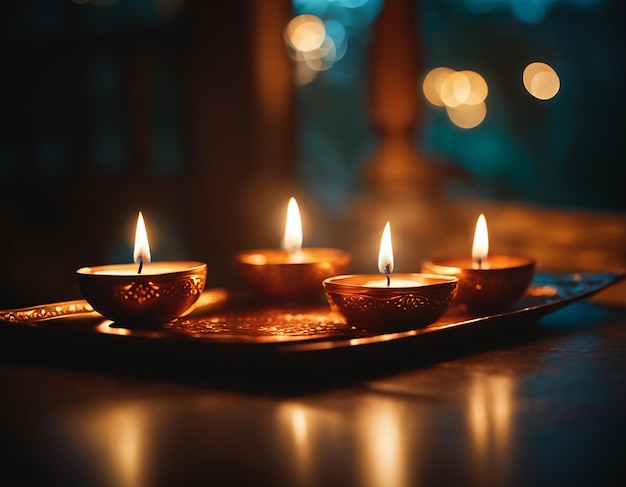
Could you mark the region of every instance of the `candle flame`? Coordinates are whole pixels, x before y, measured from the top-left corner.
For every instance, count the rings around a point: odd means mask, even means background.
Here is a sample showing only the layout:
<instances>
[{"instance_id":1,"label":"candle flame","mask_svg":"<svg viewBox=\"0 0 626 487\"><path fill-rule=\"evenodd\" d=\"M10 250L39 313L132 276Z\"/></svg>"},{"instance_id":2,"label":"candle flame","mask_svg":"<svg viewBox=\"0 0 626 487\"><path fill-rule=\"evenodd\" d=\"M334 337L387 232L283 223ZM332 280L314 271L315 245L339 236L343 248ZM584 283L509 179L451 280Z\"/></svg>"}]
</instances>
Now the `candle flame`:
<instances>
[{"instance_id":1,"label":"candle flame","mask_svg":"<svg viewBox=\"0 0 626 487\"><path fill-rule=\"evenodd\" d=\"M485 262L487 258L489 249L489 242L487 224L484 214L480 214L477 220L474 237L472 252L472 258L474 262L474 266L480 268Z\"/></svg>"},{"instance_id":2,"label":"candle flame","mask_svg":"<svg viewBox=\"0 0 626 487\"><path fill-rule=\"evenodd\" d=\"M135 243L133 256L134 258L134 263L147 262L151 262L151 256L145 225L141 210L138 215L135 238Z\"/></svg>"},{"instance_id":3,"label":"candle flame","mask_svg":"<svg viewBox=\"0 0 626 487\"><path fill-rule=\"evenodd\" d=\"M301 218L297 202L294 197L291 197L288 204L284 238L282 244L282 248L291 254L300 250L302 246L302 229Z\"/></svg>"},{"instance_id":4,"label":"candle flame","mask_svg":"<svg viewBox=\"0 0 626 487\"><path fill-rule=\"evenodd\" d=\"M378 268L381 273L389 274L389 273L393 272L394 266L394 261L391 238L390 229L390 222L388 221L385 225L381 240L379 255L378 260Z\"/></svg>"}]
</instances>

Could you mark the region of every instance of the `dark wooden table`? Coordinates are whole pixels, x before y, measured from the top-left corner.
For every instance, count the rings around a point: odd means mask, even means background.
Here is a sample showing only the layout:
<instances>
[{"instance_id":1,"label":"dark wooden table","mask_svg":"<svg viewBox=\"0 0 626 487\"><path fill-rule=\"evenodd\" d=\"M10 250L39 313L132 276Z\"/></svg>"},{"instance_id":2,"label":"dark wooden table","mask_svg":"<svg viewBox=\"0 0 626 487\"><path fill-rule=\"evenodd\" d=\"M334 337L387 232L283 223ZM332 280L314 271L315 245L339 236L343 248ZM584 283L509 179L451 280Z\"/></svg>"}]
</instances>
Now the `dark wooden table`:
<instances>
[{"instance_id":1,"label":"dark wooden table","mask_svg":"<svg viewBox=\"0 0 626 487\"><path fill-rule=\"evenodd\" d=\"M513 332L485 336L417 357L390 358L362 370L321 370L320 375L276 380L250 371L229 375L193 374L121 364L112 356L110 363L81 365L60 357L38 361L17 350L4 350L0 364L0 486L37 485L125 487L152 486L438 486L626 486L626 307L610 306L589 300L577 302Z\"/></svg>"}]
</instances>

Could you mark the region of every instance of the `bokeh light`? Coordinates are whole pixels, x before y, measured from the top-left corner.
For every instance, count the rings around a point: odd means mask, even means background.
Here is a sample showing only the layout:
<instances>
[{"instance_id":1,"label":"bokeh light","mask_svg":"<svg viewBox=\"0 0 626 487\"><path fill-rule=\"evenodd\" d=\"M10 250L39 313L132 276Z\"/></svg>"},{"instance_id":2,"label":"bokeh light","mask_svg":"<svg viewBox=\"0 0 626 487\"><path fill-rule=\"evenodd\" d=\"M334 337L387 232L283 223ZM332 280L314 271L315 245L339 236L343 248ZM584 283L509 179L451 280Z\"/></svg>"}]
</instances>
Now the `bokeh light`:
<instances>
[{"instance_id":1,"label":"bokeh light","mask_svg":"<svg viewBox=\"0 0 626 487\"><path fill-rule=\"evenodd\" d=\"M469 91L468 96L464 99L464 104L471 105L478 105L486 100L488 93L488 86L484 78L477 72L469 70L466 70L461 72L466 78L469 85Z\"/></svg>"},{"instance_id":2,"label":"bokeh light","mask_svg":"<svg viewBox=\"0 0 626 487\"><path fill-rule=\"evenodd\" d=\"M486 115L486 106L485 101L488 94L488 86L485 80L479 73L470 70L456 71L447 67L436 67L428 72L424 79L422 87L426 99L432 104L439 107L445 107L451 122L462 128L473 128L482 123Z\"/></svg>"},{"instance_id":3,"label":"bokeh light","mask_svg":"<svg viewBox=\"0 0 626 487\"><path fill-rule=\"evenodd\" d=\"M446 106L441 97L442 85L448 75L454 71L452 69L445 67L436 67L427 73L423 82L423 92L428 101L434 105L442 107Z\"/></svg>"},{"instance_id":4,"label":"bokeh light","mask_svg":"<svg viewBox=\"0 0 626 487\"><path fill-rule=\"evenodd\" d=\"M304 52L309 52L314 51L322 46L326 35L324 23L319 17L308 14L302 14L292 19L288 24L285 30L284 36L287 44L297 51Z\"/></svg>"},{"instance_id":5,"label":"bokeh light","mask_svg":"<svg viewBox=\"0 0 626 487\"><path fill-rule=\"evenodd\" d=\"M452 123L461 128L468 129L474 128L481 124L486 117L487 109L485 102L474 105L462 104L455 107L447 106L446 109L448 116Z\"/></svg>"},{"instance_id":6,"label":"bokeh light","mask_svg":"<svg viewBox=\"0 0 626 487\"><path fill-rule=\"evenodd\" d=\"M523 76L523 83L528 92L537 99L546 100L553 98L558 92L560 88L560 79L555 70L547 64L540 62L533 62L524 69Z\"/></svg>"},{"instance_id":7,"label":"bokeh light","mask_svg":"<svg viewBox=\"0 0 626 487\"><path fill-rule=\"evenodd\" d=\"M441 97L445 105L449 107L456 107L464 103L467 98L469 97L471 88L468 78L461 72L451 72L444 80L441 87Z\"/></svg>"},{"instance_id":8,"label":"bokeh light","mask_svg":"<svg viewBox=\"0 0 626 487\"><path fill-rule=\"evenodd\" d=\"M284 31L284 38L289 55L296 63L294 74L294 82L298 87L310 83L317 77L317 73L327 71L340 59L344 56L347 50L347 38L344 26L339 22L332 19L325 21L314 15L308 14L302 14L295 17L289 22Z\"/></svg>"},{"instance_id":9,"label":"bokeh light","mask_svg":"<svg viewBox=\"0 0 626 487\"><path fill-rule=\"evenodd\" d=\"M322 76L324 80L335 86L354 83L354 77L359 75L363 70L364 63L360 52L368 35L368 26L376 17L382 8L384 0L291 0L294 16L284 29L284 40L288 54L294 62L294 85L301 86L310 83ZM349 52L349 44L353 42L356 48L353 52ZM341 66L336 65L342 60Z\"/></svg>"},{"instance_id":10,"label":"bokeh light","mask_svg":"<svg viewBox=\"0 0 626 487\"><path fill-rule=\"evenodd\" d=\"M317 78L319 71L312 68L305 62L296 62L294 68L293 81L296 86L303 86L308 84L312 82Z\"/></svg>"},{"instance_id":11,"label":"bokeh light","mask_svg":"<svg viewBox=\"0 0 626 487\"><path fill-rule=\"evenodd\" d=\"M326 36L333 41L334 49L334 58L335 62L343 58L347 51L348 43L348 37L345 28L342 23L336 20L331 19L325 21Z\"/></svg>"}]
</instances>

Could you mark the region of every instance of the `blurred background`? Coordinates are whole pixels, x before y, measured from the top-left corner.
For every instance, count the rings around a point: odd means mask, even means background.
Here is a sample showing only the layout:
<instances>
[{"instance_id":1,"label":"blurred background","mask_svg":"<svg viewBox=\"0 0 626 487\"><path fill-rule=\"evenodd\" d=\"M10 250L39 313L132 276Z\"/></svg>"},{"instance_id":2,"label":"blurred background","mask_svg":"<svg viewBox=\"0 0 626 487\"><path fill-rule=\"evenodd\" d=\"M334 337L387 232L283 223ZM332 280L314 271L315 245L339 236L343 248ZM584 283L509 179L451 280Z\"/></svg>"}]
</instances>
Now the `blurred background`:
<instances>
[{"instance_id":1,"label":"blurred background","mask_svg":"<svg viewBox=\"0 0 626 487\"><path fill-rule=\"evenodd\" d=\"M201 260L209 264L208 286L239 285L233 259L237 250L280 246L288 198L295 195L302 214L305 246L341 247L353 252L353 272L375 272L378 246L385 221L391 221L397 272L418 271L420 260L435 254L470 253L475 220L481 211L487 216L493 252L536 256L540 268L590 270L626 268L626 163L623 146L625 100L624 3L616 0L15 0L0 6L0 217L3 221L0 266L0 307L4 308L81 298L73 273L80 266L131 262L137 212L144 214L154 260Z\"/></svg>"}]
</instances>

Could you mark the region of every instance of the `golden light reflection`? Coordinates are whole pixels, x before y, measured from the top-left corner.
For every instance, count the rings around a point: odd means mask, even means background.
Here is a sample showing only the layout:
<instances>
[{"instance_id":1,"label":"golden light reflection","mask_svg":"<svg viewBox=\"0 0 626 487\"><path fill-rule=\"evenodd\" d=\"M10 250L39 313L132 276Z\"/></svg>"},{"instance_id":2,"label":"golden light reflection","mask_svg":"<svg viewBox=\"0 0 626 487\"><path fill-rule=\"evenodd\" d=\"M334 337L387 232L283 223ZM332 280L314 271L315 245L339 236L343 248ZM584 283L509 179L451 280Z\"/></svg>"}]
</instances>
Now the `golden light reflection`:
<instances>
[{"instance_id":1,"label":"golden light reflection","mask_svg":"<svg viewBox=\"0 0 626 487\"><path fill-rule=\"evenodd\" d=\"M308 452L309 432L309 425L305 408L296 404L286 404L280 407L280 412L281 420L287 424L294 444L296 453L305 459L308 456L302 453Z\"/></svg>"},{"instance_id":2,"label":"golden light reflection","mask_svg":"<svg viewBox=\"0 0 626 487\"><path fill-rule=\"evenodd\" d=\"M511 428L513 417L513 382L511 377L502 375L496 376L477 375L473 382L468 407L468 421L477 458L475 464L485 475L487 471L505 474L507 467L511 452L512 433ZM489 467L497 464L496 470ZM488 479L491 481L499 479Z\"/></svg>"},{"instance_id":3,"label":"golden light reflection","mask_svg":"<svg viewBox=\"0 0 626 487\"><path fill-rule=\"evenodd\" d=\"M106 408L93 417L89 424L87 441L102 449L104 462L108 474L111 478L111 484L120 487L132 487L143 484L144 470L145 448L147 443L145 421L145 411L141 408L131 404L116 407Z\"/></svg>"},{"instance_id":4,"label":"golden light reflection","mask_svg":"<svg viewBox=\"0 0 626 487\"><path fill-rule=\"evenodd\" d=\"M530 63L524 70L523 75L523 83L528 92L537 99L546 100L553 98L558 92L560 88L560 79L556 72L552 67L545 63L539 62Z\"/></svg>"},{"instance_id":5,"label":"golden light reflection","mask_svg":"<svg viewBox=\"0 0 626 487\"><path fill-rule=\"evenodd\" d=\"M287 432L287 442L282 456L294 456L285 463L294 467L298 485L311 485L315 484L314 459L315 446L311 433L315 431L328 431L337 426L325 424L326 416L320 417L316 411L296 403L284 402L277 410L279 426L278 430Z\"/></svg>"},{"instance_id":6,"label":"golden light reflection","mask_svg":"<svg viewBox=\"0 0 626 487\"><path fill-rule=\"evenodd\" d=\"M276 411L276 428L282 440L275 454L282 456L286 479L292 474L296 480L292 484L301 486L330 485L328 469L336 469L339 451L346 471L354 471L359 477L354 479L357 485L364 487L378 487L383 486L406 487L413 485L411 473L420 467L419 435L415 435L415 411L404 402L385 395L371 395L368 400L360 401L354 412L341 412L331 407L314 407L289 401L281 402ZM342 485L336 481L331 485ZM411 433L407 433L409 424Z\"/></svg>"},{"instance_id":7,"label":"golden light reflection","mask_svg":"<svg viewBox=\"0 0 626 487\"><path fill-rule=\"evenodd\" d=\"M358 425L359 443L362 447L361 471L363 475L360 485L365 487L386 485L400 487L409 484L409 462L415 462L415 452L409 447L406 433L406 413L402 405L392 399L378 398L358 411Z\"/></svg>"},{"instance_id":8,"label":"golden light reflection","mask_svg":"<svg viewBox=\"0 0 626 487\"><path fill-rule=\"evenodd\" d=\"M445 107L449 118L455 125L467 129L476 127L485 119L487 111L485 100L488 94L488 86L485 80L479 73L469 70L458 71L445 67L437 67L428 72L424 80L422 88L426 99L435 106Z\"/></svg>"}]
</instances>

